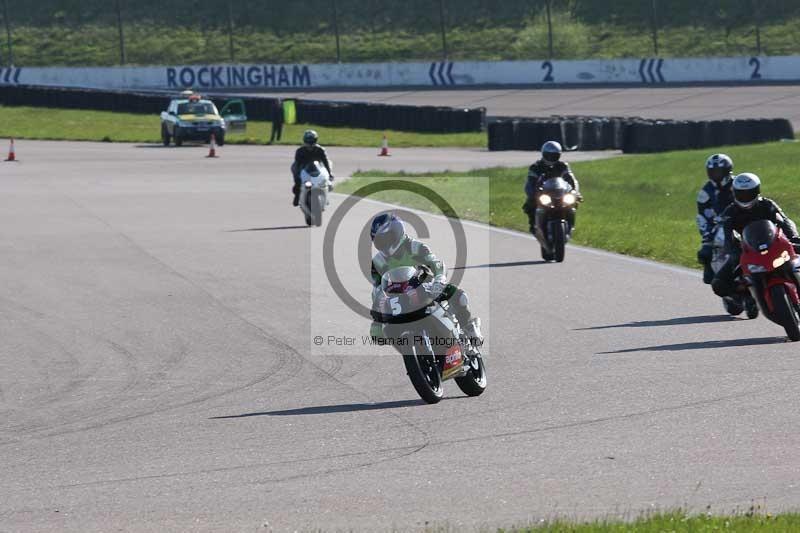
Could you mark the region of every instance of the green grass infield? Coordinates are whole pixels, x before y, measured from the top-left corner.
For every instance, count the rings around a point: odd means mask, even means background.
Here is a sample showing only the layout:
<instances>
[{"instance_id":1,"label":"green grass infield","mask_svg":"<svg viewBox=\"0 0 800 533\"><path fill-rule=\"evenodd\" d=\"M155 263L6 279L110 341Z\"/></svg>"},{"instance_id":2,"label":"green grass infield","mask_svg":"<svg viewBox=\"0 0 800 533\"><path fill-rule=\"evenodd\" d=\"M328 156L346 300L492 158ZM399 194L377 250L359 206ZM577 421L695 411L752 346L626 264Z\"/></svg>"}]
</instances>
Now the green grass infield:
<instances>
[{"instance_id":1,"label":"green grass infield","mask_svg":"<svg viewBox=\"0 0 800 533\"><path fill-rule=\"evenodd\" d=\"M699 238L695 223L697 193L706 180L704 162L710 154L720 152L729 154L735 162L735 172L754 172L762 178L762 193L778 202L789 217L800 221L800 144L785 142L644 155L629 155L597 161L576 163L571 166L580 182L585 201L579 208L573 242L624 254L692 267L698 267L696 260ZM525 198L523 189L527 173L527 168L490 168L467 172L450 172L420 175L400 174L402 178L430 184L451 203L460 217L527 232L527 216L520 210ZM351 192L373 181L399 175L365 170L338 187L338 192ZM427 201L413 195L387 192L376 195L376 199L424 209ZM470 195L470 181L480 177L489 177L489 206L482 195Z\"/></svg>"},{"instance_id":2,"label":"green grass infield","mask_svg":"<svg viewBox=\"0 0 800 533\"><path fill-rule=\"evenodd\" d=\"M156 143L160 142L160 119L158 115L135 114L111 112L30 107L0 106L0 137L25 139ZM383 131L348 128L295 124L284 126L282 140L278 144L299 145L304 130L312 127L317 130L325 146L381 147ZM486 134L481 132L446 134L420 133L387 131L391 147L485 147L487 142ZM226 142L233 144L266 144L270 137L271 123L266 121L249 121L246 133L232 133L226 137Z\"/></svg>"}]
</instances>

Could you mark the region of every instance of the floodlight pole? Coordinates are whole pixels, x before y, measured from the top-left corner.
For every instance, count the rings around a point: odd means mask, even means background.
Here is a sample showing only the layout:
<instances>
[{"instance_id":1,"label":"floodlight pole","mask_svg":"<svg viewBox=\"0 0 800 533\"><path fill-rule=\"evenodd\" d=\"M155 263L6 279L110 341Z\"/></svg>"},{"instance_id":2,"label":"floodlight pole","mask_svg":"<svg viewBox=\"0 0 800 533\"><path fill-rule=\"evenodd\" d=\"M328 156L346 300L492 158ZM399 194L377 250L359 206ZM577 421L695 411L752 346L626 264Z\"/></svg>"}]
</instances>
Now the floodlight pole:
<instances>
[{"instance_id":1,"label":"floodlight pole","mask_svg":"<svg viewBox=\"0 0 800 533\"><path fill-rule=\"evenodd\" d=\"M8 66L13 66L14 62L13 54L12 37L9 20L8 13L8 7L7 0L3 0L3 16L7 37L8 59Z\"/></svg>"},{"instance_id":2,"label":"floodlight pole","mask_svg":"<svg viewBox=\"0 0 800 533\"><path fill-rule=\"evenodd\" d=\"M548 30L548 51L549 55L548 58L551 59L553 58L553 33L552 29L551 8L551 0L546 0L546 11Z\"/></svg>"},{"instance_id":3,"label":"floodlight pole","mask_svg":"<svg viewBox=\"0 0 800 533\"><path fill-rule=\"evenodd\" d=\"M340 37L338 21L338 11L337 0L333 0L333 19L335 35L336 49L336 55L337 63L341 63Z\"/></svg>"},{"instance_id":4,"label":"floodlight pole","mask_svg":"<svg viewBox=\"0 0 800 533\"><path fill-rule=\"evenodd\" d=\"M658 30L657 7L657 0L651 0L652 30L652 34L654 49L654 55L657 56L659 55L658 37Z\"/></svg>"},{"instance_id":5,"label":"floodlight pole","mask_svg":"<svg viewBox=\"0 0 800 533\"><path fill-rule=\"evenodd\" d=\"M120 64L123 65L126 63L126 56L124 36L121 8L121 0L116 0L116 6L118 26L119 38L120 60Z\"/></svg>"},{"instance_id":6,"label":"floodlight pole","mask_svg":"<svg viewBox=\"0 0 800 533\"><path fill-rule=\"evenodd\" d=\"M233 21L232 0L228 0L227 4L228 12L228 22L229 44L229 58L232 63L234 60L234 39L233 32L234 28Z\"/></svg>"},{"instance_id":7,"label":"floodlight pole","mask_svg":"<svg viewBox=\"0 0 800 533\"><path fill-rule=\"evenodd\" d=\"M442 39L442 43L443 59L446 61L448 58L448 50L446 36L445 8L445 0L439 0L440 20L441 33Z\"/></svg>"}]
</instances>

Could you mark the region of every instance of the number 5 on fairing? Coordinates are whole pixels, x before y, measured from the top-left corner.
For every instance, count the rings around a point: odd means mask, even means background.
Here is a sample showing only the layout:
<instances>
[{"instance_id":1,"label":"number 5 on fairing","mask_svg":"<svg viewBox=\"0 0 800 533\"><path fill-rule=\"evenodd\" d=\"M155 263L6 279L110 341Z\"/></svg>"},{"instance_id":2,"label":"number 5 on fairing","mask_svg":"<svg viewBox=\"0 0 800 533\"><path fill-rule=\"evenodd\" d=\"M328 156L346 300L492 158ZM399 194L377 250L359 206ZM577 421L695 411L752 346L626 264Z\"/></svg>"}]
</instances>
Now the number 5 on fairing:
<instances>
[{"instance_id":1,"label":"number 5 on fairing","mask_svg":"<svg viewBox=\"0 0 800 533\"><path fill-rule=\"evenodd\" d=\"M401 314L402 312L402 307L400 304L399 299L398 297L394 297L389 300L389 302L393 316L397 316Z\"/></svg>"}]
</instances>

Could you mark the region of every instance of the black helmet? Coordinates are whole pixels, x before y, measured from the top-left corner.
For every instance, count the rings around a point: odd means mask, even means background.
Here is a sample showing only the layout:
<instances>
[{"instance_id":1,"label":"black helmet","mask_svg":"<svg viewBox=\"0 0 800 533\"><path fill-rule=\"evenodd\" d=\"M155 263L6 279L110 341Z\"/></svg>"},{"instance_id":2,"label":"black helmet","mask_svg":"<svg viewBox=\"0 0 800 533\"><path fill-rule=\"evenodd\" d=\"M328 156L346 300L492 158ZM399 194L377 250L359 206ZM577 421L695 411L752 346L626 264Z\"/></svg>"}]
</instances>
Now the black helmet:
<instances>
[{"instance_id":1,"label":"black helmet","mask_svg":"<svg viewBox=\"0 0 800 533\"><path fill-rule=\"evenodd\" d=\"M312 130L306 130L303 135L303 143L307 145L313 145L317 143L319 137L316 131Z\"/></svg>"},{"instance_id":2,"label":"black helmet","mask_svg":"<svg viewBox=\"0 0 800 533\"><path fill-rule=\"evenodd\" d=\"M760 195L760 179L757 175L750 173L744 173L736 176L733 181L733 186L734 200L737 206L746 209L751 209L756 203Z\"/></svg>"},{"instance_id":3,"label":"black helmet","mask_svg":"<svg viewBox=\"0 0 800 533\"><path fill-rule=\"evenodd\" d=\"M731 177L733 166L733 161L727 154L714 154L707 159L706 164L707 175L709 179L718 185L722 184L725 185Z\"/></svg>"},{"instance_id":4,"label":"black helmet","mask_svg":"<svg viewBox=\"0 0 800 533\"><path fill-rule=\"evenodd\" d=\"M401 219L391 213L382 213L374 218L371 225L370 235L375 248L386 255L390 255L394 253L404 241L406 237L404 225Z\"/></svg>"},{"instance_id":5,"label":"black helmet","mask_svg":"<svg viewBox=\"0 0 800 533\"><path fill-rule=\"evenodd\" d=\"M562 147L559 142L553 141L547 141L542 147L541 151L542 155L542 159L549 165L552 165L560 159L562 152Z\"/></svg>"}]
</instances>

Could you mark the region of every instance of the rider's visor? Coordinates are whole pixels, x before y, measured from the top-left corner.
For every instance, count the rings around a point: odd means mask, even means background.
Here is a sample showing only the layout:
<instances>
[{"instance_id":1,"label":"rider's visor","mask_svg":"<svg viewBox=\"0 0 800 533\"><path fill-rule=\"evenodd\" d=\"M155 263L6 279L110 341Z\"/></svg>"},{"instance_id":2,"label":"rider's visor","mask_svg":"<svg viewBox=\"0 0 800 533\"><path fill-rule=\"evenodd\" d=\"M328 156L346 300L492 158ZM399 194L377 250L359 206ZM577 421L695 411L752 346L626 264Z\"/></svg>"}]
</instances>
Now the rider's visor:
<instances>
[{"instance_id":1,"label":"rider's visor","mask_svg":"<svg viewBox=\"0 0 800 533\"><path fill-rule=\"evenodd\" d=\"M717 183L721 182L724 178L730 174L730 169L719 167L714 167L710 168L707 168L707 175L709 179Z\"/></svg>"},{"instance_id":2,"label":"rider's visor","mask_svg":"<svg viewBox=\"0 0 800 533\"><path fill-rule=\"evenodd\" d=\"M759 194L758 189L754 188L753 189L739 190L734 190L735 199L740 205L749 207L754 203L757 198Z\"/></svg>"}]
</instances>

